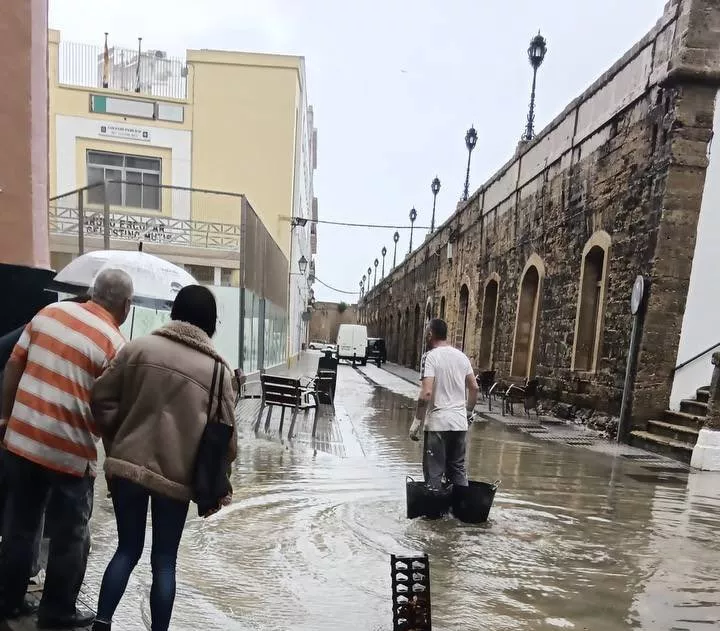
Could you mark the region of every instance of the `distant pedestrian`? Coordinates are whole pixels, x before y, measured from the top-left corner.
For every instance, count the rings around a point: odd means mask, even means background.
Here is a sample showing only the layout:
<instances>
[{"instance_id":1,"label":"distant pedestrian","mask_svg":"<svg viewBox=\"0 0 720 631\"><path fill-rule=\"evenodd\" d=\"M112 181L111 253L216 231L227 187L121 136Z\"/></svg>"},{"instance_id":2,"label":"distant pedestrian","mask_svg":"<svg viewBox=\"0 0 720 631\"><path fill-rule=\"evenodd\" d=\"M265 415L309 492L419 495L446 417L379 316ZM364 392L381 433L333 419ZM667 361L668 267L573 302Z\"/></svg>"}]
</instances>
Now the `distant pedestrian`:
<instances>
[{"instance_id":1,"label":"distant pedestrian","mask_svg":"<svg viewBox=\"0 0 720 631\"><path fill-rule=\"evenodd\" d=\"M176 559L189 505L193 498L193 473L201 437L209 418L216 419L219 411L222 422L234 427L234 391L231 381L232 371L214 348L211 339L216 330L217 310L214 296L205 286L186 286L177 294L171 313L172 321L150 335L128 342L107 372L97 381L92 394L92 410L106 446L105 470L117 520L118 548L104 573L94 630L108 630L131 574L141 557L144 545L148 505L151 509L153 538L151 556L153 582L150 594L150 606L153 631L166 631L169 627L176 591ZM236 457L236 438L233 434L228 465ZM228 504L231 498L230 493L221 504ZM220 509L219 505L207 515Z\"/></svg>"},{"instance_id":2,"label":"distant pedestrian","mask_svg":"<svg viewBox=\"0 0 720 631\"><path fill-rule=\"evenodd\" d=\"M442 319L432 319L426 329L427 351L422 372L422 383L415 416L410 432L412 440L418 440L424 423L425 436L423 462L426 483L437 490L441 487L444 476L447 483L462 486L468 486L465 462L467 429L473 416L478 394L478 388L470 361L464 353L447 343L447 325Z\"/></svg>"},{"instance_id":3,"label":"distant pedestrian","mask_svg":"<svg viewBox=\"0 0 720 631\"><path fill-rule=\"evenodd\" d=\"M124 271L109 269L99 273L94 283L91 300L85 304L70 302L55 303L41 310L26 327L7 364L3 384L2 419L7 419L4 459L9 488L7 508L11 515L0 553L0 620L25 613L24 598L33 560L33 541L40 526L47 501L51 497L55 507L45 584L38 614L38 628L74 628L88 625L94 616L76 610L76 602L85 573L89 546L88 525L92 509L96 459L96 430L90 414L90 393L95 380L106 368L124 343L119 328L129 313L133 290L132 280Z\"/></svg>"}]
</instances>

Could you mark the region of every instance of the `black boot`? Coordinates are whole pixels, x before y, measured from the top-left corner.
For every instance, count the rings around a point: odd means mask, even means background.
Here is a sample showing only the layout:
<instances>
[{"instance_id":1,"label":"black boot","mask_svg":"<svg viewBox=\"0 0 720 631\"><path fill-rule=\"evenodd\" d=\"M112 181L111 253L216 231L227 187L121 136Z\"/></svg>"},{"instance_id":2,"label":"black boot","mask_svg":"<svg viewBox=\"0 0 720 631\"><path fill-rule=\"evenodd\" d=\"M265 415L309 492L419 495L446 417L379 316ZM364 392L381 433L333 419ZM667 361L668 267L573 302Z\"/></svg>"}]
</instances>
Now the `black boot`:
<instances>
[{"instance_id":1,"label":"black boot","mask_svg":"<svg viewBox=\"0 0 720 631\"><path fill-rule=\"evenodd\" d=\"M91 631L111 631L111 623L101 621L96 619L94 623Z\"/></svg>"}]
</instances>

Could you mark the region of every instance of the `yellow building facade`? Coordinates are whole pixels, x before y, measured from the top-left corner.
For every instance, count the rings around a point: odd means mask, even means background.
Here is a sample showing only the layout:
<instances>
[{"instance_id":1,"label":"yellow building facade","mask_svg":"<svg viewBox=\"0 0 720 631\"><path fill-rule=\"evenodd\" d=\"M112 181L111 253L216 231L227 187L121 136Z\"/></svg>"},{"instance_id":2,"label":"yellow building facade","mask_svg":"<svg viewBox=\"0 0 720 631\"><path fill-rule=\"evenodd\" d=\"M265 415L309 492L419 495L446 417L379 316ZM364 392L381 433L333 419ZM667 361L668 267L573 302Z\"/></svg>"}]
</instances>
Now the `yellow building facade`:
<instances>
[{"instance_id":1,"label":"yellow building facade","mask_svg":"<svg viewBox=\"0 0 720 631\"><path fill-rule=\"evenodd\" d=\"M305 340L306 323L303 318L311 292L306 276L300 273L298 261L304 257L311 272L316 240L317 201L313 189L317 140L312 111L307 102L305 66L303 57L208 50L188 50L185 58L172 58L162 51L86 45L62 41L60 31L49 31L49 158L51 259L54 269L60 269L80 252L105 246L103 211L108 215L112 249L136 249L142 240L144 250L185 266L201 283L240 287L243 199L273 239L285 264L275 265L273 286L283 283L287 295L282 306L288 311L288 354L293 356Z\"/></svg>"}]
</instances>

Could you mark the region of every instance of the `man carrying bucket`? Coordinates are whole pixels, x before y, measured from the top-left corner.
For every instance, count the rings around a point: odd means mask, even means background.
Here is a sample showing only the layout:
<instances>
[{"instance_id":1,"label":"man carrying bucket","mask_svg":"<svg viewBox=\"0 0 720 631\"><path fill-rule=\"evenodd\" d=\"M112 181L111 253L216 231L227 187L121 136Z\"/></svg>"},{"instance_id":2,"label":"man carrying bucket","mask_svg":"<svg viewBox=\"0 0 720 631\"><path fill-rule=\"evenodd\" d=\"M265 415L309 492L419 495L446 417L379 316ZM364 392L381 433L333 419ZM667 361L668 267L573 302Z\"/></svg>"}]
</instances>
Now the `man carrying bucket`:
<instances>
[{"instance_id":1,"label":"man carrying bucket","mask_svg":"<svg viewBox=\"0 0 720 631\"><path fill-rule=\"evenodd\" d=\"M425 444L423 462L425 480L432 488L440 489L444 475L448 483L459 486L468 486L465 462L467 430L473 416L479 390L470 361L464 353L447 343L447 325L442 319L432 319L426 328L426 342L428 350L425 358L421 389L414 419L410 431L411 440L419 440L421 429L425 426Z\"/></svg>"}]
</instances>

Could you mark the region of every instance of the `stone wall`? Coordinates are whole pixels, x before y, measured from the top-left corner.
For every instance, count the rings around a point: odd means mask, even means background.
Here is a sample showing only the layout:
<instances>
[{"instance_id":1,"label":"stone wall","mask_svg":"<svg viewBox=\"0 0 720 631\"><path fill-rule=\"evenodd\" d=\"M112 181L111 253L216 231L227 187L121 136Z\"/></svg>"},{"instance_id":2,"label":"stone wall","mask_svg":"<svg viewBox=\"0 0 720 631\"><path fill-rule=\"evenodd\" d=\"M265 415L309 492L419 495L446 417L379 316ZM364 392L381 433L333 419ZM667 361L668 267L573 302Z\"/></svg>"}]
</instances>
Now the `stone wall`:
<instances>
[{"instance_id":1,"label":"stone wall","mask_svg":"<svg viewBox=\"0 0 720 631\"><path fill-rule=\"evenodd\" d=\"M441 315L443 303L453 342L464 349L480 369L495 369L497 377L515 380L538 376L547 396L617 414L620 405L632 320L628 303L635 276L643 275L650 288L641 340L639 368L634 382L636 423L641 424L667 406L686 297L712 127L715 97L720 78L720 2L716 0L672 0L653 29L531 142L519 145L514 157L464 203L452 217L365 297L359 317L370 325L370 333L386 336L391 360L418 366L424 318ZM491 299L497 287L497 303Z\"/></svg>"},{"instance_id":2,"label":"stone wall","mask_svg":"<svg viewBox=\"0 0 720 631\"><path fill-rule=\"evenodd\" d=\"M341 313L339 310L339 303L323 302L316 302L314 305L310 325L310 341L320 341L330 343L336 343L339 326L344 323L350 324L354 324L358 322L358 316L357 305L347 305L347 308Z\"/></svg>"}]
</instances>

